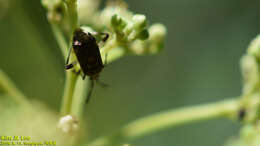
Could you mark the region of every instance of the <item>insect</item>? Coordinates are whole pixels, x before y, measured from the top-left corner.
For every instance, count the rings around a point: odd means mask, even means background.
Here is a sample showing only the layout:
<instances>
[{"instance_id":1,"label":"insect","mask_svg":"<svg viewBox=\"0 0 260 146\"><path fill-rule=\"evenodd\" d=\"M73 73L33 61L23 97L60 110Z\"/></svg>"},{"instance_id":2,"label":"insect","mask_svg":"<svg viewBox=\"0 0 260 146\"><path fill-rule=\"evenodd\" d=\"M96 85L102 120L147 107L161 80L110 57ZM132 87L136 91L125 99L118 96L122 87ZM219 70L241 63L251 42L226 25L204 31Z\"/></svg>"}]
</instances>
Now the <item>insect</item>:
<instances>
[{"instance_id":1,"label":"insect","mask_svg":"<svg viewBox=\"0 0 260 146\"><path fill-rule=\"evenodd\" d=\"M95 38L94 35L102 35L105 37L101 40L104 42L108 39L109 35L107 33L91 32L93 33L88 32L84 32L81 28L76 28L73 35L73 42L72 47L77 59L81 69L82 74L83 72L82 79L84 80L86 75L90 77L91 83L91 84L87 98L86 102L88 103L90 99L91 95L94 85L94 80L102 84L100 85L104 85L103 83L99 82L98 78L100 73L104 67L101 56L99 48L98 43ZM73 68L77 63L76 61L69 64L69 60L71 53L72 49L70 48L65 67L66 70Z\"/></svg>"}]
</instances>

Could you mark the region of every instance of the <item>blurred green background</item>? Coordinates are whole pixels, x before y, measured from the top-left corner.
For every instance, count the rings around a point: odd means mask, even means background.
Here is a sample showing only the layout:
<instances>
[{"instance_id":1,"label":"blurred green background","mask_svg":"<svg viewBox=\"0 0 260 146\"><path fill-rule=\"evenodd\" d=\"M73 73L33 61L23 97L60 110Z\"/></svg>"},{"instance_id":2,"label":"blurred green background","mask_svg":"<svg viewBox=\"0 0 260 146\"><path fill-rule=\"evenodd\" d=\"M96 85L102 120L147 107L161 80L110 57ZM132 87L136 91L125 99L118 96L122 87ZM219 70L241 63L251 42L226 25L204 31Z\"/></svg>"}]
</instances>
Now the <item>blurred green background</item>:
<instances>
[{"instance_id":1,"label":"blurred green background","mask_svg":"<svg viewBox=\"0 0 260 146\"><path fill-rule=\"evenodd\" d=\"M132 120L157 112L169 109L192 105L217 101L239 95L241 91L241 79L239 67L239 60L245 51L250 41L258 34L260 24L259 1L231 0L161 0L128 0L129 8L137 13L141 13L147 16L150 23L161 22L166 25L168 32L164 51L157 56L135 57L127 57L108 65L101 74L101 80L111 86L105 89L96 85L93 93L91 102L87 105L85 115L90 139L115 130ZM60 51L46 19L46 14L39 1L31 0L24 1L18 0L0 0L0 68L5 71L28 97L42 101L55 111L59 110L64 81L64 62ZM239 123L222 119L203 122L196 123L162 131L148 136L133 143L134 146L156 146L160 145L167 146L173 145L180 146L220 146L231 136L238 133Z\"/></svg>"}]
</instances>

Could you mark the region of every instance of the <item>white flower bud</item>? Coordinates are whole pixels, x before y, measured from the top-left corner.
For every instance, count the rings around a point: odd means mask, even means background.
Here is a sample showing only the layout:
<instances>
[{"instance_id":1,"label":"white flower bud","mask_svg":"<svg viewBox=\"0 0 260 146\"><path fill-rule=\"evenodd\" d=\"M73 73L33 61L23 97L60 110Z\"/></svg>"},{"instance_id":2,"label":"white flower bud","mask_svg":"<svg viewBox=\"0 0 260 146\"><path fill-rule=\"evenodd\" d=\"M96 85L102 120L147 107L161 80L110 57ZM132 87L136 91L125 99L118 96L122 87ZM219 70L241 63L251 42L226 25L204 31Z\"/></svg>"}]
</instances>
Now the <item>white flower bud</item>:
<instances>
[{"instance_id":1,"label":"white flower bud","mask_svg":"<svg viewBox=\"0 0 260 146\"><path fill-rule=\"evenodd\" d=\"M149 28L150 40L152 41L159 42L163 41L166 35L166 29L164 25L157 23L158 24L154 24Z\"/></svg>"},{"instance_id":2,"label":"white flower bud","mask_svg":"<svg viewBox=\"0 0 260 146\"><path fill-rule=\"evenodd\" d=\"M141 31L146 28L147 24L147 20L145 15L137 14L135 14L132 19L134 24L134 26L135 28L140 30Z\"/></svg>"},{"instance_id":3,"label":"white flower bud","mask_svg":"<svg viewBox=\"0 0 260 146\"><path fill-rule=\"evenodd\" d=\"M164 49L164 41L166 34L166 29L164 25L160 24L156 24L152 25L149 29L149 40L150 44L149 51L150 53L155 54L159 52L163 47Z\"/></svg>"},{"instance_id":4,"label":"white flower bud","mask_svg":"<svg viewBox=\"0 0 260 146\"><path fill-rule=\"evenodd\" d=\"M74 117L70 115L67 115L61 118L60 119L60 120L58 124L58 128L60 128L64 133L68 133L69 134L73 133L78 130L79 125L78 120Z\"/></svg>"}]
</instances>

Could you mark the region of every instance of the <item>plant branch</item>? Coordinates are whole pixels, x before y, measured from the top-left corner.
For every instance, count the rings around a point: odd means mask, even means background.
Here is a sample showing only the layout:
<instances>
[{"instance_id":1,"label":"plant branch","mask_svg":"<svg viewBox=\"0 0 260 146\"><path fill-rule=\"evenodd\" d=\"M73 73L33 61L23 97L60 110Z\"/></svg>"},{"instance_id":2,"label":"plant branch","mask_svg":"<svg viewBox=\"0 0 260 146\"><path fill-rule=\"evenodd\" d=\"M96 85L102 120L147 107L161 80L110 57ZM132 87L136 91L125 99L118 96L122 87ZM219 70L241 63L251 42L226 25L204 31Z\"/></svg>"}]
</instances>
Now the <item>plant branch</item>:
<instances>
[{"instance_id":1,"label":"plant branch","mask_svg":"<svg viewBox=\"0 0 260 146\"><path fill-rule=\"evenodd\" d=\"M67 71L66 74L65 85L62 99L61 114L61 115L65 115L70 113L72 104L73 96L74 91L77 77L72 71ZM67 8L67 15L70 31L70 36L72 39L74 29L77 27L78 23L77 7L76 0L66 0ZM59 45L62 47L61 49L64 54L65 51L64 57L66 58L67 53L66 53L68 49L63 49L63 45ZM61 33L58 32L59 28L55 28L56 32L56 35L61 38L60 35ZM60 39L58 38L57 38L58 42ZM69 46L71 46L72 43L71 42ZM59 42L62 43L64 42Z\"/></svg>"},{"instance_id":2,"label":"plant branch","mask_svg":"<svg viewBox=\"0 0 260 146\"><path fill-rule=\"evenodd\" d=\"M106 54L103 52L101 52L102 57L102 61L103 60L105 61L103 62L110 63L122 57L126 54L126 51L122 48L113 48L113 49L109 51L110 52Z\"/></svg>"},{"instance_id":3,"label":"plant branch","mask_svg":"<svg viewBox=\"0 0 260 146\"><path fill-rule=\"evenodd\" d=\"M239 101L236 97L236 99L232 99L226 100L220 102L201 105L176 109L171 110L151 115L137 120L128 124L121 129L113 135L99 138L93 142L87 145L90 146L96 146L107 145L118 144L118 143L131 141L156 132L169 128L175 127L197 121L202 121L217 118L223 117L232 118L236 116L239 109Z\"/></svg>"},{"instance_id":4,"label":"plant branch","mask_svg":"<svg viewBox=\"0 0 260 146\"><path fill-rule=\"evenodd\" d=\"M80 119L77 120L81 120L83 111L84 109L85 104L86 106L86 98L89 91L90 81L88 77L84 80L83 81L80 77L77 81L75 91L73 97L72 105L71 114L72 115Z\"/></svg>"},{"instance_id":5,"label":"plant branch","mask_svg":"<svg viewBox=\"0 0 260 146\"><path fill-rule=\"evenodd\" d=\"M0 88L4 90L3 91L10 95L10 99L11 98L16 102L19 104L28 105L29 103L28 99L26 97L15 85L9 78L1 69L0 71Z\"/></svg>"},{"instance_id":6,"label":"plant branch","mask_svg":"<svg viewBox=\"0 0 260 146\"><path fill-rule=\"evenodd\" d=\"M69 21L70 30L70 34L72 37L73 32L78 25L78 20L77 5L77 0L65 0L65 1L67 5L67 15L68 13L67 17Z\"/></svg>"},{"instance_id":7,"label":"plant branch","mask_svg":"<svg viewBox=\"0 0 260 146\"><path fill-rule=\"evenodd\" d=\"M66 72L66 77L64 91L62 99L61 114L63 116L69 114L71 109L72 101L74 99L72 99L74 92L77 76L76 74L71 71L67 71L69 72Z\"/></svg>"},{"instance_id":8,"label":"plant branch","mask_svg":"<svg viewBox=\"0 0 260 146\"><path fill-rule=\"evenodd\" d=\"M67 54L68 50L68 45L61 30L60 30L59 26L56 25L58 24L55 24L51 23L51 27L55 37L57 41L63 55L64 59L66 59L68 52Z\"/></svg>"}]
</instances>

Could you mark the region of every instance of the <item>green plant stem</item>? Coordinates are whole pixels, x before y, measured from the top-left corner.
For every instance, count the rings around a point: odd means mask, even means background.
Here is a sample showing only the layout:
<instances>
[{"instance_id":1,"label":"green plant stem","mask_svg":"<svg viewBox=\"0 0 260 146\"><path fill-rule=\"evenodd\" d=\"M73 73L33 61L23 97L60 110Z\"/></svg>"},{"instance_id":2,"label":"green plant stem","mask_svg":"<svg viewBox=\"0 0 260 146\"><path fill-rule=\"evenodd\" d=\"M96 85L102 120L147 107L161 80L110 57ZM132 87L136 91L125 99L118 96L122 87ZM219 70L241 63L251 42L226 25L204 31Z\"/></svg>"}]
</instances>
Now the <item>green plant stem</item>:
<instances>
[{"instance_id":1,"label":"green plant stem","mask_svg":"<svg viewBox=\"0 0 260 146\"><path fill-rule=\"evenodd\" d=\"M60 26L56 26L58 25L56 24L51 23L51 27L55 37L57 41L62 53L65 60L66 60L66 58L68 54L68 46L63 34L59 27Z\"/></svg>"},{"instance_id":2,"label":"green plant stem","mask_svg":"<svg viewBox=\"0 0 260 146\"><path fill-rule=\"evenodd\" d=\"M73 95L75 87L77 77L78 76L71 71L67 71L66 74L65 85L62 99L61 114L61 115L65 115L70 114L72 105ZM66 0L67 10L67 20L69 21L70 35L71 39L73 36L73 32L75 28L76 28L78 24L77 5L77 0ZM58 41L60 40L61 45L60 46L65 58L66 58L67 52L68 49L64 49L62 44L64 39L60 39L63 37L59 36L62 34L58 31L59 29L55 27L54 28L54 33L56 33L57 37L56 35ZM70 45L68 46L71 46L71 42Z\"/></svg>"},{"instance_id":3,"label":"green plant stem","mask_svg":"<svg viewBox=\"0 0 260 146\"><path fill-rule=\"evenodd\" d=\"M99 138L93 142L87 145L90 146L115 145L122 142L127 142L132 141L147 135L160 131L164 129L175 127L197 121L201 121L206 120L223 117L232 118L236 116L239 109L239 99L230 99L226 100L220 102L201 105L176 109L171 110L151 115L137 120L128 124L114 134L109 136Z\"/></svg>"},{"instance_id":4,"label":"green plant stem","mask_svg":"<svg viewBox=\"0 0 260 146\"><path fill-rule=\"evenodd\" d=\"M109 51L117 46L118 46L117 40L116 40L114 36L112 39L108 41L109 42L105 44L105 45L101 50L101 54L105 54L104 55L109 52Z\"/></svg>"},{"instance_id":5,"label":"green plant stem","mask_svg":"<svg viewBox=\"0 0 260 146\"><path fill-rule=\"evenodd\" d=\"M78 25L78 20L77 5L77 0L65 0L65 1L67 5L67 16L69 23L70 32L70 36L72 36L73 32Z\"/></svg>"},{"instance_id":6,"label":"green plant stem","mask_svg":"<svg viewBox=\"0 0 260 146\"><path fill-rule=\"evenodd\" d=\"M9 97L13 99L16 103L25 105L29 105L29 102L25 95L21 92L9 78L1 69L0 72L0 88L4 90L3 91L10 95Z\"/></svg>"},{"instance_id":7,"label":"green plant stem","mask_svg":"<svg viewBox=\"0 0 260 146\"><path fill-rule=\"evenodd\" d=\"M113 48L112 51L111 49L107 55L107 58L106 56L103 52L101 53L102 57L102 60L106 60L107 63L110 63L122 57L126 54L126 51L122 48Z\"/></svg>"},{"instance_id":8,"label":"green plant stem","mask_svg":"<svg viewBox=\"0 0 260 146\"><path fill-rule=\"evenodd\" d=\"M76 80L75 89L73 96L72 104L70 114L78 118L78 120L81 120L82 118L82 114L84 110L84 106L86 105L86 99L88 92L89 94L90 81L88 77L84 80L83 80L80 78L78 78L77 82ZM115 60L123 56L125 53L124 49L120 48L115 48L110 51L108 56L107 57L107 63L110 63Z\"/></svg>"},{"instance_id":9,"label":"green plant stem","mask_svg":"<svg viewBox=\"0 0 260 146\"><path fill-rule=\"evenodd\" d=\"M71 110L72 101L73 99L73 95L74 91L77 78L77 75L71 71L67 71L66 73L66 77L64 91L62 99L61 114L63 116L69 114Z\"/></svg>"},{"instance_id":10,"label":"green plant stem","mask_svg":"<svg viewBox=\"0 0 260 146\"><path fill-rule=\"evenodd\" d=\"M84 106L86 105L86 99L88 92L89 94L90 81L88 77L84 80L83 80L80 78L77 79L75 86L75 90L73 95L71 109L70 114L78 118L78 120L81 120L83 114L82 114L84 110ZM120 57L124 56L125 52L124 49L120 48L115 48L110 51L108 56L107 57L107 63L110 63L115 60L120 58Z\"/></svg>"},{"instance_id":11,"label":"green plant stem","mask_svg":"<svg viewBox=\"0 0 260 146\"><path fill-rule=\"evenodd\" d=\"M109 63L110 63L122 57L126 54L126 49L122 47L120 47L120 45L117 41L114 35L111 40L110 39L106 45L102 48L101 47L101 52L102 60L104 60L104 62Z\"/></svg>"},{"instance_id":12,"label":"green plant stem","mask_svg":"<svg viewBox=\"0 0 260 146\"><path fill-rule=\"evenodd\" d=\"M71 115L74 117L75 117L79 124L79 126L81 126L84 108L85 105L86 107L86 99L87 95L89 92L90 81L88 77L84 80L83 80L79 77L76 82L75 86L75 90L73 96L71 109L70 114ZM72 144L76 146L78 144L79 138L77 134L71 137L72 143Z\"/></svg>"},{"instance_id":13,"label":"green plant stem","mask_svg":"<svg viewBox=\"0 0 260 146\"><path fill-rule=\"evenodd\" d=\"M82 115L84 108L84 107L86 104L86 99L88 92L89 94L90 81L88 77L84 80L83 80L80 78L78 78L76 85L75 91L73 97L72 105L71 114L72 115L78 118L80 119L77 119L81 121Z\"/></svg>"}]
</instances>

